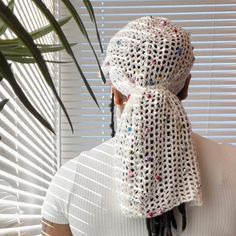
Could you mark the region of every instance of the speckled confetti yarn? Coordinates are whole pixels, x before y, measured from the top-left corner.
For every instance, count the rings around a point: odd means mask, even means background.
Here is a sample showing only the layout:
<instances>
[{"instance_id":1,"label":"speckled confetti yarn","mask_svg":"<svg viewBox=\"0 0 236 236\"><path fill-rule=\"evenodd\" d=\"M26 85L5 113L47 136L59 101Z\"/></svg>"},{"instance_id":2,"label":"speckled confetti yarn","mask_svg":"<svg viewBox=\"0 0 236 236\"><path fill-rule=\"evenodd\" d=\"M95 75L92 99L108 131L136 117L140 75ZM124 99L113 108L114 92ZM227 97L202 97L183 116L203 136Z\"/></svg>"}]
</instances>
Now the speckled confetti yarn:
<instances>
[{"instance_id":1,"label":"speckled confetti yarn","mask_svg":"<svg viewBox=\"0 0 236 236\"><path fill-rule=\"evenodd\" d=\"M115 166L118 197L122 212L128 217L136 217L147 218L160 215L185 202L190 202L190 206L202 206L202 201L200 176L195 147L193 143L191 125L183 106L177 95L183 87L192 67L194 60L193 49L191 45L189 33L165 18L157 17L142 17L129 23L112 37L107 48L107 55L102 67L104 72L109 75L112 83L120 92L129 97L128 101L121 116L116 135L116 149Z\"/></svg>"}]
</instances>

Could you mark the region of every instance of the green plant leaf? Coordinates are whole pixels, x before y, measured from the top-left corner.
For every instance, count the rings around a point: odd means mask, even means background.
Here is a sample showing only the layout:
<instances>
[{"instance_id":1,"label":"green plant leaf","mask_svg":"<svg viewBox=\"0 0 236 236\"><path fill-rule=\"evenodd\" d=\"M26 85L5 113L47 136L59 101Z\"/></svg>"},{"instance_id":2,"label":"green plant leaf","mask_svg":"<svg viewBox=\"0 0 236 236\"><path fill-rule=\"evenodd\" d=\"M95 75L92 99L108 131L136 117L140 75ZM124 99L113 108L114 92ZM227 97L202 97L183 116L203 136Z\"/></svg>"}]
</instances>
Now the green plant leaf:
<instances>
[{"instance_id":1,"label":"green plant leaf","mask_svg":"<svg viewBox=\"0 0 236 236\"><path fill-rule=\"evenodd\" d=\"M32 54L27 47L17 47L19 48L14 48L14 50L10 49L4 50L3 48L2 52L4 55L5 56L17 55L18 56L32 56ZM56 52L60 51L64 49L64 46L62 45L46 45L38 47L41 53L47 53ZM71 44L71 46L74 46L76 44Z\"/></svg>"},{"instance_id":2,"label":"green plant leaf","mask_svg":"<svg viewBox=\"0 0 236 236\"><path fill-rule=\"evenodd\" d=\"M1 44L2 41L8 41L6 40L0 40L0 50L4 50L13 49L18 47L18 44L14 44L10 42L8 44L4 42L5 43Z\"/></svg>"},{"instance_id":3,"label":"green plant leaf","mask_svg":"<svg viewBox=\"0 0 236 236\"><path fill-rule=\"evenodd\" d=\"M13 38L15 39L0 39L0 49L5 48L11 48L18 47L23 45L22 41L18 38ZM50 23L49 25L42 27L36 30L31 32L30 34L31 36L34 40L44 36L48 34L49 33L51 33L54 29L51 25ZM61 27L62 26L68 22L72 17L70 15L69 17L65 17L58 21L58 23ZM38 43L37 45L39 45Z\"/></svg>"},{"instance_id":4,"label":"green plant leaf","mask_svg":"<svg viewBox=\"0 0 236 236\"><path fill-rule=\"evenodd\" d=\"M7 29L7 28L6 24L2 21L0 19L0 35L4 34ZM8 3L8 8L13 12L14 7L15 3L15 2L16 1L12 0Z\"/></svg>"},{"instance_id":5,"label":"green plant leaf","mask_svg":"<svg viewBox=\"0 0 236 236\"><path fill-rule=\"evenodd\" d=\"M42 116L32 105L17 82L11 70L11 68L3 54L0 51L0 73L2 78L6 79L12 88L16 95L24 105L31 114L44 126L52 132L54 133L54 131L50 124L45 120Z\"/></svg>"},{"instance_id":6,"label":"green plant leaf","mask_svg":"<svg viewBox=\"0 0 236 236\"><path fill-rule=\"evenodd\" d=\"M95 25L96 32L98 41L100 46L101 51L103 54L103 49L101 41L99 32L95 16L92 4L91 4L90 0L83 0L83 2L86 7L92 21Z\"/></svg>"},{"instance_id":7,"label":"green plant leaf","mask_svg":"<svg viewBox=\"0 0 236 236\"><path fill-rule=\"evenodd\" d=\"M22 41L21 41L18 39L0 39L0 43L1 47L7 47L14 46L16 47L20 45L21 43L22 45Z\"/></svg>"},{"instance_id":8,"label":"green plant leaf","mask_svg":"<svg viewBox=\"0 0 236 236\"><path fill-rule=\"evenodd\" d=\"M39 43L36 44L38 48L45 48L52 47L56 47L60 46L61 47L65 47L61 44L37 44ZM71 46L73 46L77 45L77 43L70 43Z\"/></svg>"},{"instance_id":9,"label":"green plant leaf","mask_svg":"<svg viewBox=\"0 0 236 236\"><path fill-rule=\"evenodd\" d=\"M9 100L10 99L5 99L1 101L0 102L0 113L4 107Z\"/></svg>"},{"instance_id":10,"label":"green plant leaf","mask_svg":"<svg viewBox=\"0 0 236 236\"><path fill-rule=\"evenodd\" d=\"M41 11L51 24L54 28L54 30L57 34L62 44L64 45L65 49L67 52L72 58L75 63L78 70L89 92L92 97L99 108L100 109L99 105L95 96L90 86L85 77L83 72L76 59L74 54L66 37L64 33L56 20L52 14L48 9L44 3L43 4L42 0L32 0L35 4Z\"/></svg>"},{"instance_id":11,"label":"green plant leaf","mask_svg":"<svg viewBox=\"0 0 236 236\"><path fill-rule=\"evenodd\" d=\"M25 64L29 64L36 63L35 59L32 57L25 57L13 55L14 56L6 56L6 59L12 61ZM64 64L71 63L74 61L64 61L50 60L46 60L44 61L49 63Z\"/></svg>"},{"instance_id":12,"label":"green plant leaf","mask_svg":"<svg viewBox=\"0 0 236 236\"><path fill-rule=\"evenodd\" d=\"M52 90L56 98L63 110L67 118L71 128L71 129L73 133L73 127L69 116L64 105L61 100L54 85L46 63L43 58L40 51L35 44L29 33L28 33L20 22L17 18L11 11L3 2L4 1L0 0L0 10L1 14L0 17L5 23L22 41L28 47L32 54L39 68L47 83Z\"/></svg>"},{"instance_id":13,"label":"green plant leaf","mask_svg":"<svg viewBox=\"0 0 236 236\"><path fill-rule=\"evenodd\" d=\"M100 65L100 63L95 51L92 44L90 40L86 29L79 15L74 7L70 2L71 1L65 0L61 0L68 9L72 15L77 24L81 31L83 35L84 35L88 42L92 50L98 65L101 77L104 83L106 83L106 79Z\"/></svg>"},{"instance_id":14,"label":"green plant leaf","mask_svg":"<svg viewBox=\"0 0 236 236\"><path fill-rule=\"evenodd\" d=\"M55 29L50 25L52 24L50 24L46 26L36 30L30 33L32 38L35 39L37 39L46 35L49 33L50 33ZM64 25L68 22L69 22L72 17L70 15L69 17L65 17L59 20L58 19L58 24L62 27Z\"/></svg>"}]
</instances>

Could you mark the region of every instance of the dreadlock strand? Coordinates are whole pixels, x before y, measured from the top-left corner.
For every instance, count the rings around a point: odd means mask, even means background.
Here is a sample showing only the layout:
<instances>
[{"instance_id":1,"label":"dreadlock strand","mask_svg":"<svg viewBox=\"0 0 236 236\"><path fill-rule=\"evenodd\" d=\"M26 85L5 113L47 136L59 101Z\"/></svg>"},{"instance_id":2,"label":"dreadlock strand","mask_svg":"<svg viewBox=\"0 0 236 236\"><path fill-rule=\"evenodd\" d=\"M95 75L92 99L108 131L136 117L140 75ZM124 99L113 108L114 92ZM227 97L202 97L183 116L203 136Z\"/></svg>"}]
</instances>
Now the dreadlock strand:
<instances>
[{"instance_id":1,"label":"dreadlock strand","mask_svg":"<svg viewBox=\"0 0 236 236\"><path fill-rule=\"evenodd\" d=\"M115 107L114 102L114 94L112 91L111 99L111 103L109 105L111 113L111 122L110 127L112 131L111 136L112 137L116 136L115 135L114 120L114 105Z\"/></svg>"},{"instance_id":2,"label":"dreadlock strand","mask_svg":"<svg viewBox=\"0 0 236 236\"><path fill-rule=\"evenodd\" d=\"M169 214L170 219L173 227L177 230L177 224L175 219L174 210L172 209Z\"/></svg>"},{"instance_id":3,"label":"dreadlock strand","mask_svg":"<svg viewBox=\"0 0 236 236\"><path fill-rule=\"evenodd\" d=\"M174 236L172 235L171 226L171 221L172 223L171 214L172 210L171 209L168 213L167 211L167 236Z\"/></svg>"},{"instance_id":4,"label":"dreadlock strand","mask_svg":"<svg viewBox=\"0 0 236 236\"><path fill-rule=\"evenodd\" d=\"M148 232L148 236L152 236L151 228L150 224L150 220L152 219L146 218L146 227Z\"/></svg>"},{"instance_id":5,"label":"dreadlock strand","mask_svg":"<svg viewBox=\"0 0 236 236\"><path fill-rule=\"evenodd\" d=\"M186 216L185 203L182 203L182 204L178 206L179 212L181 213L182 217L182 231L184 231L186 227L187 223Z\"/></svg>"},{"instance_id":6,"label":"dreadlock strand","mask_svg":"<svg viewBox=\"0 0 236 236\"><path fill-rule=\"evenodd\" d=\"M166 214L162 214L164 215L161 215L162 218L160 226L160 230L161 236L164 236L166 224Z\"/></svg>"},{"instance_id":7,"label":"dreadlock strand","mask_svg":"<svg viewBox=\"0 0 236 236\"><path fill-rule=\"evenodd\" d=\"M157 236L159 235L161 222L162 218L161 216L156 216L155 219L154 223L155 221L155 232Z\"/></svg>"}]
</instances>

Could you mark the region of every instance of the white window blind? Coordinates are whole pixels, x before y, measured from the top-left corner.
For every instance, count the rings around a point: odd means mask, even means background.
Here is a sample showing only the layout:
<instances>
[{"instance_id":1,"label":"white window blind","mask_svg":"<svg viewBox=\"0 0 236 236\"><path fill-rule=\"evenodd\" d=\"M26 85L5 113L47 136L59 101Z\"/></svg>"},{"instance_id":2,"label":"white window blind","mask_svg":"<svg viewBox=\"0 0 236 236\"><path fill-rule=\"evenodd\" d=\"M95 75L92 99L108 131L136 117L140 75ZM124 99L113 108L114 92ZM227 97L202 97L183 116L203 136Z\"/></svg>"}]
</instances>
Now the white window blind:
<instances>
[{"instance_id":1,"label":"white window blind","mask_svg":"<svg viewBox=\"0 0 236 236\"><path fill-rule=\"evenodd\" d=\"M47 189L52 178L57 169L56 143L55 136L40 124L25 108L14 94L11 88L4 79L0 84L0 100L8 97L9 101L0 114L0 134L1 138L0 143L0 234L5 236L22 235L26 236L41 235L41 208ZM13 63L12 68L19 83L32 103L37 109L51 124L56 130L56 119L57 105L51 92L36 65L24 65L17 63ZM34 5L31 0L16 0L15 5L14 12L29 32L48 24L45 18ZM51 44L55 43L55 36L51 33L46 36L38 40L37 43ZM58 65L48 64L49 70L56 84ZM56 2L51 0L43 0L51 11L56 13ZM53 60L58 59L55 54L47 54L45 57L49 60ZM4 38L11 38L14 36L9 30L4 34Z\"/></svg>"},{"instance_id":2,"label":"white window blind","mask_svg":"<svg viewBox=\"0 0 236 236\"><path fill-rule=\"evenodd\" d=\"M172 1L172 0L149 1L133 0L129 1L125 0L118 1L112 0L97 1L92 0L103 44L105 50L109 40L117 31L131 20L147 15L168 17L191 33L191 37L195 50L196 61L192 71L192 78L189 90L189 96L183 103L190 118L194 132L218 142L236 144L236 17L236 0L201 0L197 1L181 0ZM104 86L97 74L98 70L92 53L87 42L75 28L75 24L72 22L67 28L67 32L73 42L79 42L79 46L76 50L77 56L85 71L89 82L99 101L101 108L101 113L88 93L86 88L78 75L74 65L66 65L61 67L61 88L62 96L68 108L75 127L74 136L70 131L63 113L61 118L62 146L61 150L63 162L78 155L82 151L91 148L110 138L111 131L110 126L110 84L108 80ZM73 1L86 24L87 30L102 62L105 55L100 54L95 31L85 7L80 1ZM67 14L64 8L61 8L62 14Z\"/></svg>"}]
</instances>

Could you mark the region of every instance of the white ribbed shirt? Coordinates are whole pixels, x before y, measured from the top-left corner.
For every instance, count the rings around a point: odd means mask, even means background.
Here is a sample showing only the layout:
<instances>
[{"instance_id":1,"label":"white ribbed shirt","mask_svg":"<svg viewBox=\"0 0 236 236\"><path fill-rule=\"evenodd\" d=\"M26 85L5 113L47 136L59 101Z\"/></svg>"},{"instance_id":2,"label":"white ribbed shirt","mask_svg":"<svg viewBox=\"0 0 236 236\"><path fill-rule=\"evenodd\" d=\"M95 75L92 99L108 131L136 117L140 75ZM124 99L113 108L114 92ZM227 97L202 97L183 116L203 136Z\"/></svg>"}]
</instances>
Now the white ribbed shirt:
<instances>
[{"instance_id":1,"label":"white ribbed shirt","mask_svg":"<svg viewBox=\"0 0 236 236\"><path fill-rule=\"evenodd\" d=\"M63 224L69 224L72 232L74 236L148 236L145 219L132 219L124 217L121 212L118 203L115 185L114 166L114 156L115 138L111 138L105 142L87 151L82 152L79 156L65 163L58 171L54 177L48 190L42 209L42 217L54 223ZM185 231L181 232L182 221L178 211L174 211L179 226L178 231L172 230L174 236L236 236L236 148L231 145L218 143L193 133L193 139L196 147L201 173L203 197L203 206L199 207L191 207L186 203L187 221L187 226Z\"/></svg>"}]
</instances>

